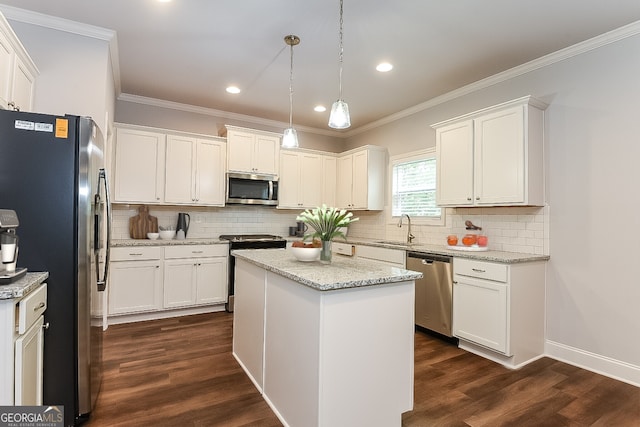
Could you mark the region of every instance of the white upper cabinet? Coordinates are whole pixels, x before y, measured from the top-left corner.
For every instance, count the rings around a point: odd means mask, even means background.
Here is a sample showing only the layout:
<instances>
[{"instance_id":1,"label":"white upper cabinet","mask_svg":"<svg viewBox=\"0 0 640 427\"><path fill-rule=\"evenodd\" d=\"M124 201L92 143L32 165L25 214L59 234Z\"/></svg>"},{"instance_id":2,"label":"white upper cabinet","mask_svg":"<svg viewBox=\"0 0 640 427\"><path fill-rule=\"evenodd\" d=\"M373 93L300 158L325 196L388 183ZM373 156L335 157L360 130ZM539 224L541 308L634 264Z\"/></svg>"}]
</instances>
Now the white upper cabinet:
<instances>
[{"instance_id":1,"label":"white upper cabinet","mask_svg":"<svg viewBox=\"0 0 640 427\"><path fill-rule=\"evenodd\" d=\"M338 208L361 210L382 210L384 206L384 185L386 165L386 150L376 146L365 146L342 154L337 160L336 204Z\"/></svg>"},{"instance_id":2,"label":"white upper cabinet","mask_svg":"<svg viewBox=\"0 0 640 427\"><path fill-rule=\"evenodd\" d=\"M280 155L279 198L278 208L312 208L327 202L323 201L323 188L324 184L323 175L323 155L318 153L297 150L281 150Z\"/></svg>"},{"instance_id":3,"label":"white upper cabinet","mask_svg":"<svg viewBox=\"0 0 640 427\"><path fill-rule=\"evenodd\" d=\"M38 71L35 65L2 14L0 14L0 108L7 109L13 109L23 111L33 111L34 88L35 81Z\"/></svg>"},{"instance_id":4,"label":"white upper cabinet","mask_svg":"<svg viewBox=\"0 0 640 427\"><path fill-rule=\"evenodd\" d=\"M117 128L115 145L114 202L133 203L152 203L157 204L164 202L165 145L167 137L164 133L125 128Z\"/></svg>"},{"instance_id":5,"label":"white upper cabinet","mask_svg":"<svg viewBox=\"0 0 640 427\"><path fill-rule=\"evenodd\" d=\"M437 205L445 206L544 206L544 164L543 160L544 132L544 110L547 105L528 96L512 101L432 125L436 130L437 174Z\"/></svg>"},{"instance_id":6,"label":"white upper cabinet","mask_svg":"<svg viewBox=\"0 0 640 427\"><path fill-rule=\"evenodd\" d=\"M164 200L166 203L195 205L218 206L224 206L224 178L225 170L224 165L226 150L226 145L223 139L207 139L184 135L175 135L169 134L167 138Z\"/></svg>"},{"instance_id":7,"label":"white upper cabinet","mask_svg":"<svg viewBox=\"0 0 640 427\"><path fill-rule=\"evenodd\" d=\"M280 135L278 134L230 126L226 126L227 130L227 170L234 172L277 175L279 167Z\"/></svg>"}]
</instances>

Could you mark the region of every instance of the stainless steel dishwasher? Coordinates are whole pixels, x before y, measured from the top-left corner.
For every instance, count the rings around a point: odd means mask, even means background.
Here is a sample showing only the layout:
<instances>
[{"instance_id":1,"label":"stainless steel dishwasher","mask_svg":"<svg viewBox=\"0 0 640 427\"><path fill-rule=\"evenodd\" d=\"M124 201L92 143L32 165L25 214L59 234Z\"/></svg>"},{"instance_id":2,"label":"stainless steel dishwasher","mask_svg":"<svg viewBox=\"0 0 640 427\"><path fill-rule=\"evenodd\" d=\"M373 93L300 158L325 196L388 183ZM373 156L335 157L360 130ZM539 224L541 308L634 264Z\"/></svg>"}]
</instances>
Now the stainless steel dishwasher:
<instances>
[{"instance_id":1,"label":"stainless steel dishwasher","mask_svg":"<svg viewBox=\"0 0 640 427\"><path fill-rule=\"evenodd\" d=\"M415 252L407 251L406 269L421 272L424 277L415 281L415 324L448 337L452 337L452 263L453 257Z\"/></svg>"}]
</instances>

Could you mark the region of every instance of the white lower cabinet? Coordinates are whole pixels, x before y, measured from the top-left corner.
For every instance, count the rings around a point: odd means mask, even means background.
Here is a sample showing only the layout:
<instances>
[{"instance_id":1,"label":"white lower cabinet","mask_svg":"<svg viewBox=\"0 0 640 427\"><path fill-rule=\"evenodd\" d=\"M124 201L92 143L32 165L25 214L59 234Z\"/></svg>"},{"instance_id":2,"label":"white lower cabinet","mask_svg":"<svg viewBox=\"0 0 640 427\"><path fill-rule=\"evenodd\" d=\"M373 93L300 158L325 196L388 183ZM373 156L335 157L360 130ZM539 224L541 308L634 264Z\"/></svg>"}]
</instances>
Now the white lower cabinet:
<instances>
[{"instance_id":1,"label":"white lower cabinet","mask_svg":"<svg viewBox=\"0 0 640 427\"><path fill-rule=\"evenodd\" d=\"M226 287L228 249L226 245L208 246L197 246L178 246L165 248L164 277L164 308L172 308L226 302Z\"/></svg>"},{"instance_id":2,"label":"white lower cabinet","mask_svg":"<svg viewBox=\"0 0 640 427\"><path fill-rule=\"evenodd\" d=\"M406 264L406 251L404 250L361 245L357 245L355 248L355 254L357 259L361 259L373 261L401 268L405 268Z\"/></svg>"},{"instance_id":3,"label":"white lower cabinet","mask_svg":"<svg viewBox=\"0 0 640 427\"><path fill-rule=\"evenodd\" d=\"M19 406L24 405L35 406L42 405L43 398L44 313L47 308L47 284L42 284L23 298L0 300L0 379L0 406Z\"/></svg>"},{"instance_id":4,"label":"white lower cabinet","mask_svg":"<svg viewBox=\"0 0 640 427\"><path fill-rule=\"evenodd\" d=\"M111 254L111 275L109 288L109 306L108 311L109 315L126 314L153 311L162 308L162 269L163 247L123 247L121 248L113 248Z\"/></svg>"},{"instance_id":5,"label":"white lower cabinet","mask_svg":"<svg viewBox=\"0 0 640 427\"><path fill-rule=\"evenodd\" d=\"M140 320L165 316L160 313L178 309L192 309L226 302L228 278L228 245L185 245L146 247L120 247L112 249L111 275L109 288L109 315L112 319L117 316L132 315L131 320L136 320L136 315L148 315ZM127 317L121 317L119 322L126 321Z\"/></svg>"},{"instance_id":6,"label":"white lower cabinet","mask_svg":"<svg viewBox=\"0 0 640 427\"><path fill-rule=\"evenodd\" d=\"M453 309L453 335L459 338L460 347L498 362L508 367L517 368L542 356L544 352L544 318L545 262L504 264L465 259L454 257Z\"/></svg>"}]
</instances>

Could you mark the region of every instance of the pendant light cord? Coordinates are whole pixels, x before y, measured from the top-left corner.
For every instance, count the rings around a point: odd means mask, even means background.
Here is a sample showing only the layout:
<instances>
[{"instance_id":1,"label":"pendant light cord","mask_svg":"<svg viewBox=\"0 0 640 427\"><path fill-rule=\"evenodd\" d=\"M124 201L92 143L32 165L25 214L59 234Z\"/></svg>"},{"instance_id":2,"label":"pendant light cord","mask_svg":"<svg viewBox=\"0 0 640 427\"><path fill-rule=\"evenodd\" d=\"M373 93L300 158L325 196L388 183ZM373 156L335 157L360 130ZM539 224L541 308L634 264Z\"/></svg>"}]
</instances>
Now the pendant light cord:
<instances>
[{"instance_id":1,"label":"pendant light cord","mask_svg":"<svg viewBox=\"0 0 640 427\"><path fill-rule=\"evenodd\" d=\"M340 0L339 5L340 3L339 16L339 65L340 63L339 70L339 100L343 100L342 91L342 83L343 61L343 0Z\"/></svg>"},{"instance_id":2,"label":"pendant light cord","mask_svg":"<svg viewBox=\"0 0 640 427\"><path fill-rule=\"evenodd\" d=\"M290 44L290 83L289 92L290 108L289 127L292 128L292 124L293 102L293 44L294 43Z\"/></svg>"}]
</instances>

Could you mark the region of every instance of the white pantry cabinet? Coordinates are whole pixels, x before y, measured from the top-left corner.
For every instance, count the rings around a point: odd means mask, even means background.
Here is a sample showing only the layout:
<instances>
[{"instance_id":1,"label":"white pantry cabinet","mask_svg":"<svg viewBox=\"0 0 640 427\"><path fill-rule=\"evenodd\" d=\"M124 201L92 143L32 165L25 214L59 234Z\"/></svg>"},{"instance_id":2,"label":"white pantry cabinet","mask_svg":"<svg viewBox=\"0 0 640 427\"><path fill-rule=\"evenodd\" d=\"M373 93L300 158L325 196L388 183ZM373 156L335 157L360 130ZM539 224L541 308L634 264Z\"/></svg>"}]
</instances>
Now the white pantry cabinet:
<instances>
[{"instance_id":1,"label":"white pantry cabinet","mask_svg":"<svg viewBox=\"0 0 640 427\"><path fill-rule=\"evenodd\" d=\"M111 250L111 275L108 290L108 315L116 315L154 311L162 308L162 283L163 247L118 247Z\"/></svg>"},{"instance_id":2,"label":"white pantry cabinet","mask_svg":"<svg viewBox=\"0 0 640 427\"><path fill-rule=\"evenodd\" d=\"M207 206L224 206L225 172L226 144L223 138L202 138L188 135L168 134L166 144L166 158L164 199L165 203Z\"/></svg>"},{"instance_id":3,"label":"white pantry cabinet","mask_svg":"<svg viewBox=\"0 0 640 427\"><path fill-rule=\"evenodd\" d=\"M187 245L185 246L169 246L165 247L164 276L164 308L172 308L226 302L227 294L227 279L228 247L224 245Z\"/></svg>"},{"instance_id":4,"label":"white pantry cabinet","mask_svg":"<svg viewBox=\"0 0 640 427\"><path fill-rule=\"evenodd\" d=\"M124 127L116 128L115 152L114 203L139 203L158 204L164 201L165 146L166 142L166 134L155 131Z\"/></svg>"},{"instance_id":5,"label":"white pantry cabinet","mask_svg":"<svg viewBox=\"0 0 640 427\"><path fill-rule=\"evenodd\" d=\"M35 81L38 71L34 63L2 14L0 12L0 108L24 111L33 111L33 106Z\"/></svg>"},{"instance_id":6,"label":"white pantry cabinet","mask_svg":"<svg viewBox=\"0 0 640 427\"><path fill-rule=\"evenodd\" d=\"M436 132L437 183L436 197L438 206L544 206L544 111L548 105L528 96L432 125Z\"/></svg>"},{"instance_id":7,"label":"white pantry cabinet","mask_svg":"<svg viewBox=\"0 0 640 427\"><path fill-rule=\"evenodd\" d=\"M279 168L280 135L275 133L243 128L227 125L227 167L228 171L245 173L252 173L277 175Z\"/></svg>"},{"instance_id":8,"label":"white pantry cabinet","mask_svg":"<svg viewBox=\"0 0 640 427\"><path fill-rule=\"evenodd\" d=\"M353 210L382 210L384 206L384 184L386 164L386 150L380 147L372 146L364 146L341 154L337 160L337 167L336 204L338 208Z\"/></svg>"},{"instance_id":9,"label":"white pantry cabinet","mask_svg":"<svg viewBox=\"0 0 640 427\"><path fill-rule=\"evenodd\" d=\"M459 347L486 357L511 368L517 368L544 355L545 279L545 262L502 264L454 257L453 270L454 274L453 295L453 335L459 338Z\"/></svg>"},{"instance_id":10,"label":"white pantry cabinet","mask_svg":"<svg viewBox=\"0 0 640 427\"><path fill-rule=\"evenodd\" d=\"M296 149L298 150L281 150L280 155L280 168L279 183L278 208L302 209L307 208L314 208L326 202L323 199L324 176L323 171L323 156L322 154Z\"/></svg>"}]
</instances>

